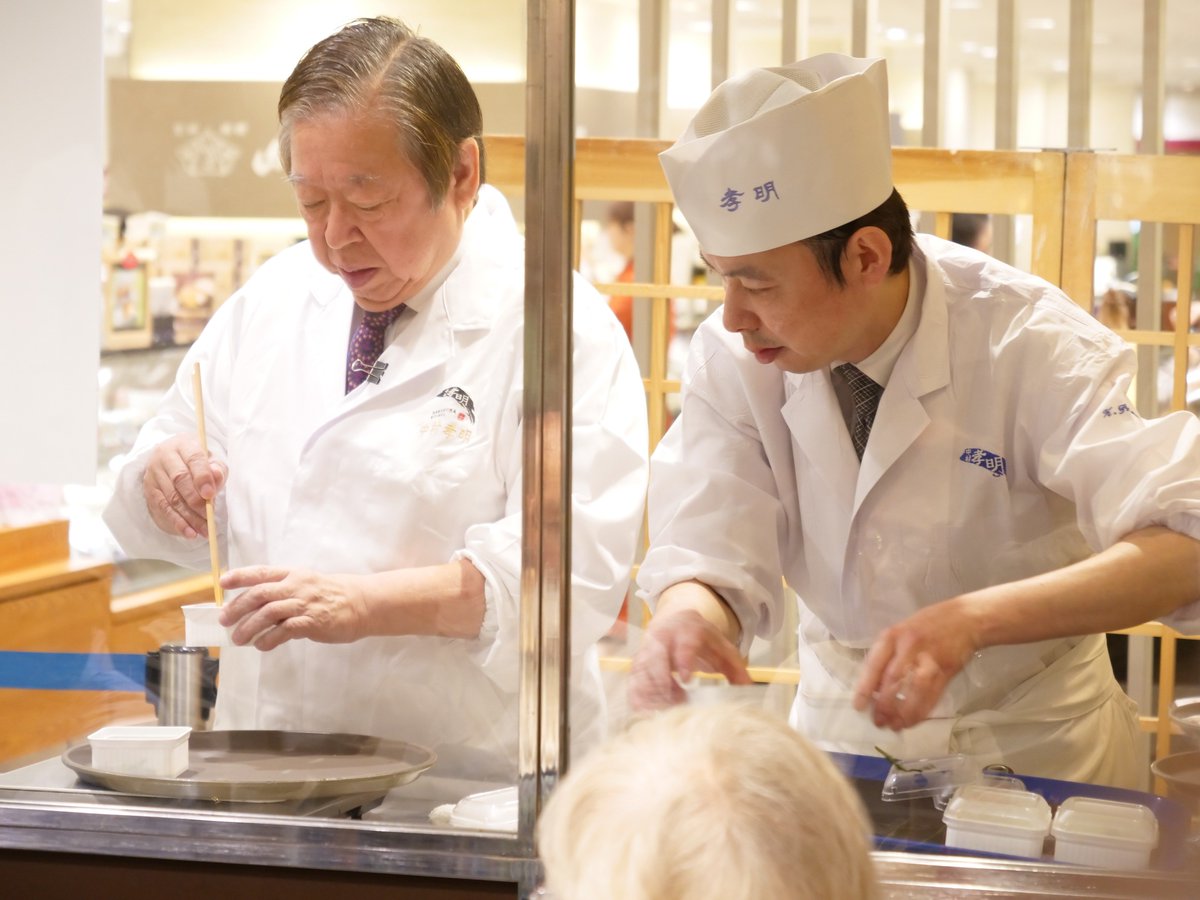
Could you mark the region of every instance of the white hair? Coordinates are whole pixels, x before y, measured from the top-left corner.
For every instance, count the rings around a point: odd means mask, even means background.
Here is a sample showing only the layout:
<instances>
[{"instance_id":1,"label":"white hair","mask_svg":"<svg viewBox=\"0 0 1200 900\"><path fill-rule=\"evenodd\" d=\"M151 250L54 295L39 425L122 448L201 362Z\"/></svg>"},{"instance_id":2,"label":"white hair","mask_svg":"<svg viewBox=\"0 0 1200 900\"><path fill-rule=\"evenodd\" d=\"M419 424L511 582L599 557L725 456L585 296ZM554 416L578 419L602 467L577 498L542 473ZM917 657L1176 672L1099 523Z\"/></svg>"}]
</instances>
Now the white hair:
<instances>
[{"instance_id":1,"label":"white hair","mask_svg":"<svg viewBox=\"0 0 1200 900\"><path fill-rule=\"evenodd\" d=\"M877 884L870 857L871 831L859 797L828 756L776 716L746 705L681 706L641 721L574 765L551 796L536 829L548 887L557 900L834 900L868 900L877 896Z\"/></svg>"}]
</instances>

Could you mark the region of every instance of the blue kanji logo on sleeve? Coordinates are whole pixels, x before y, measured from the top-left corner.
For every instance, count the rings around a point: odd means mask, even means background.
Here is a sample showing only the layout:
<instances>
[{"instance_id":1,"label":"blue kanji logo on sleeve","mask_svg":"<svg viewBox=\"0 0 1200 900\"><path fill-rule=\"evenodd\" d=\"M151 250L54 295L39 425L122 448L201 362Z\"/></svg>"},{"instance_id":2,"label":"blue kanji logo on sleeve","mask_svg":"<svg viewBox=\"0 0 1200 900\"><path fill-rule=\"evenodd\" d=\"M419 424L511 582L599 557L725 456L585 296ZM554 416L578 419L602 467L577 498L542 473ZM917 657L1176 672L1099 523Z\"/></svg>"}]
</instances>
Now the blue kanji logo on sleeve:
<instances>
[{"instance_id":1,"label":"blue kanji logo on sleeve","mask_svg":"<svg viewBox=\"0 0 1200 900\"><path fill-rule=\"evenodd\" d=\"M979 448L966 448L958 458L962 461L979 466L990 472L994 478L1006 475L1006 461L1004 457L990 451Z\"/></svg>"},{"instance_id":2,"label":"blue kanji logo on sleeve","mask_svg":"<svg viewBox=\"0 0 1200 900\"><path fill-rule=\"evenodd\" d=\"M1101 415L1106 418L1116 416L1130 414L1135 414L1136 411L1128 403L1122 403L1114 407L1107 407L1102 410Z\"/></svg>"},{"instance_id":3,"label":"blue kanji logo on sleeve","mask_svg":"<svg viewBox=\"0 0 1200 900\"><path fill-rule=\"evenodd\" d=\"M739 209L744 192L738 191L731 187L727 189L723 196L720 204L721 208L731 212L735 212Z\"/></svg>"}]
</instances>

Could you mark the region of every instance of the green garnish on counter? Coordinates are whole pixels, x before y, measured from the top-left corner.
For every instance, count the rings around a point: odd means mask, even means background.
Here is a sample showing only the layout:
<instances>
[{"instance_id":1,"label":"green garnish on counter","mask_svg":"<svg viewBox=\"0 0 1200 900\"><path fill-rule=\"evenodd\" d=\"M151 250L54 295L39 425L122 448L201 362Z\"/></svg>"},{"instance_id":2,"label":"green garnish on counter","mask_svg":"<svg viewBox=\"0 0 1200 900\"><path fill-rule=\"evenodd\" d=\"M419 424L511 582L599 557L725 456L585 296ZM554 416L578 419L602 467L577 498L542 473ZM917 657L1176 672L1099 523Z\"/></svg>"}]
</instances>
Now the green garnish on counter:
<instances>
[{"instance_id":1,"label":"green garnish on counter","mask_svg":"<svg viewBox=\"0 0 1200 900\"><path fill-rule=\"evenodd\" d=\"M899 771L906 772L919 772L928 770L929 766L918 768L914 768L904 765L902 761L895 757L876 745L874 749L887 761Z\"/></svg>"}]
</instances>

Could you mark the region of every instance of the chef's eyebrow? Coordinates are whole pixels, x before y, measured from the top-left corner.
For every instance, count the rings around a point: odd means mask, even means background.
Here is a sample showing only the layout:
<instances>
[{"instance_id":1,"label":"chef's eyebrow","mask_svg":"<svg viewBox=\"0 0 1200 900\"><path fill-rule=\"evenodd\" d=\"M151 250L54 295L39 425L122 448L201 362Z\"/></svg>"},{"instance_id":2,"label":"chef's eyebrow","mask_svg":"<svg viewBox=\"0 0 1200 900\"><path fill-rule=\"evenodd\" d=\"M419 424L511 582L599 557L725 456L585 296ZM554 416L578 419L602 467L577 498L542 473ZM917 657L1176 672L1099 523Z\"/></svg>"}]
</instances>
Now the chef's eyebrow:
<instances>
[{"instance_id":1,"label":"chef's eyebrow","mask_svg":"<svg viewBox=\"0 0 1200 900\"><path fill-rule=\"evenodd\" d=\"M719 271L714 267L705 254L701 252L700 257L709 270L720 277L729 278L748 278L752 280L767 281L771 280L771 276L760 268L752 265L741 266L726 272Z\"/></svg>"},{"instance_id":2,"label":"chef's eyebrow","mask_svg":"<svg viewBox=\"0 0 1200 900\"><path fill-rule=\"evenodd\" d=\"M380 180L380 176L367 174L357 174L348 177L346 180L352 185L357 186L373 183ZM301 173L291 173L285 176L285 180L289 183L294 184L303 184L307 183L307 178Z\"/></svg>"}]
</instances>

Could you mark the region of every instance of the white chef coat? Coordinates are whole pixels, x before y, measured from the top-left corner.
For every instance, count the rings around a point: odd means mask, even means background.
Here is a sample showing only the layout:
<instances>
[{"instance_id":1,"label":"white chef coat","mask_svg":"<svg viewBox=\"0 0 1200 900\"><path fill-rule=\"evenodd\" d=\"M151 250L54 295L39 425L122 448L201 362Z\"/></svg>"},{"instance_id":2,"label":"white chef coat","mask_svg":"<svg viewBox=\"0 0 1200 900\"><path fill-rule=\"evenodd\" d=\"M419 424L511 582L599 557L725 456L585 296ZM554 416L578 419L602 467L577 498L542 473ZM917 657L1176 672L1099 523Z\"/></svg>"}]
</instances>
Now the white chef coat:
<instances>
[{"instance_id":1,"label":"white chef coat","mask_svg":"<svg viewBox=\"0 0 1200 900\"><path fill-rule=\"evenodd\" d=\"M202 363L209 450L229 466L229 480L216 505L223 558L229 568L262 563L332 573L371 573L467 558L484 574L487 612L479 638L373 637L340 646L295 639L265 654L252 648L223 649L215 727L363 733L412 741L439 752L438 774L482 779L515 777L521 524L524 258L522 241L504 197L485 184L465 226L456 263L441 285L407 309L389 332L381 381L344 394L346 355L355 302L342 280L320 267L306 242L288 249L266 263L216 314L187 355L156 416L142 430L122 470L105 519L127 554L207 568L207 543L163 534L150 520L140 487L148 454L164 437L196 431L191 378L193 363ZM648 468L644 388L626 336L598 293L579 278L575 282L572 496L572 640L577 659L572 712L575 736L597 736L603 717L595 643L614 622L625 594L638 537Z\"/></svg>"},{"instance_id":2,"label":"white chef coat","mask_svg":"<svg viewBox=\"0 0 1200 900\"><path fill-rule=\"evenodd\" d=\"M654 453L649 503L651 547L639 571L641 594L651 601L669 585L692 578L716 588L743 625L743 651L754 634L769 636L779 627L784 579L801 598L800 686L792 714L797 726L831 748L870 754L877 745L903 757L974 751L1034 775L1120 783L1134 780L1132 705L1114 681L1102 635L984 649L952 680L928 723L895 735L850 709L850 696L867 649L883 629L942 599L1063 567L1111 545L1133 530L1159 524L1200 539L1200 424L1188 413L1143 421L1126 396L1136 366L1133 352L1053 286L970 249L919 234L909 273L923 285L919 323L890 374L860 466L826 370L796 375L758 364L715 313L697 330L690 352L681 414ZM1200 602L1177 611L1168 621L1181 630L1200 628Z\"/></svg>"}]
</instances>

